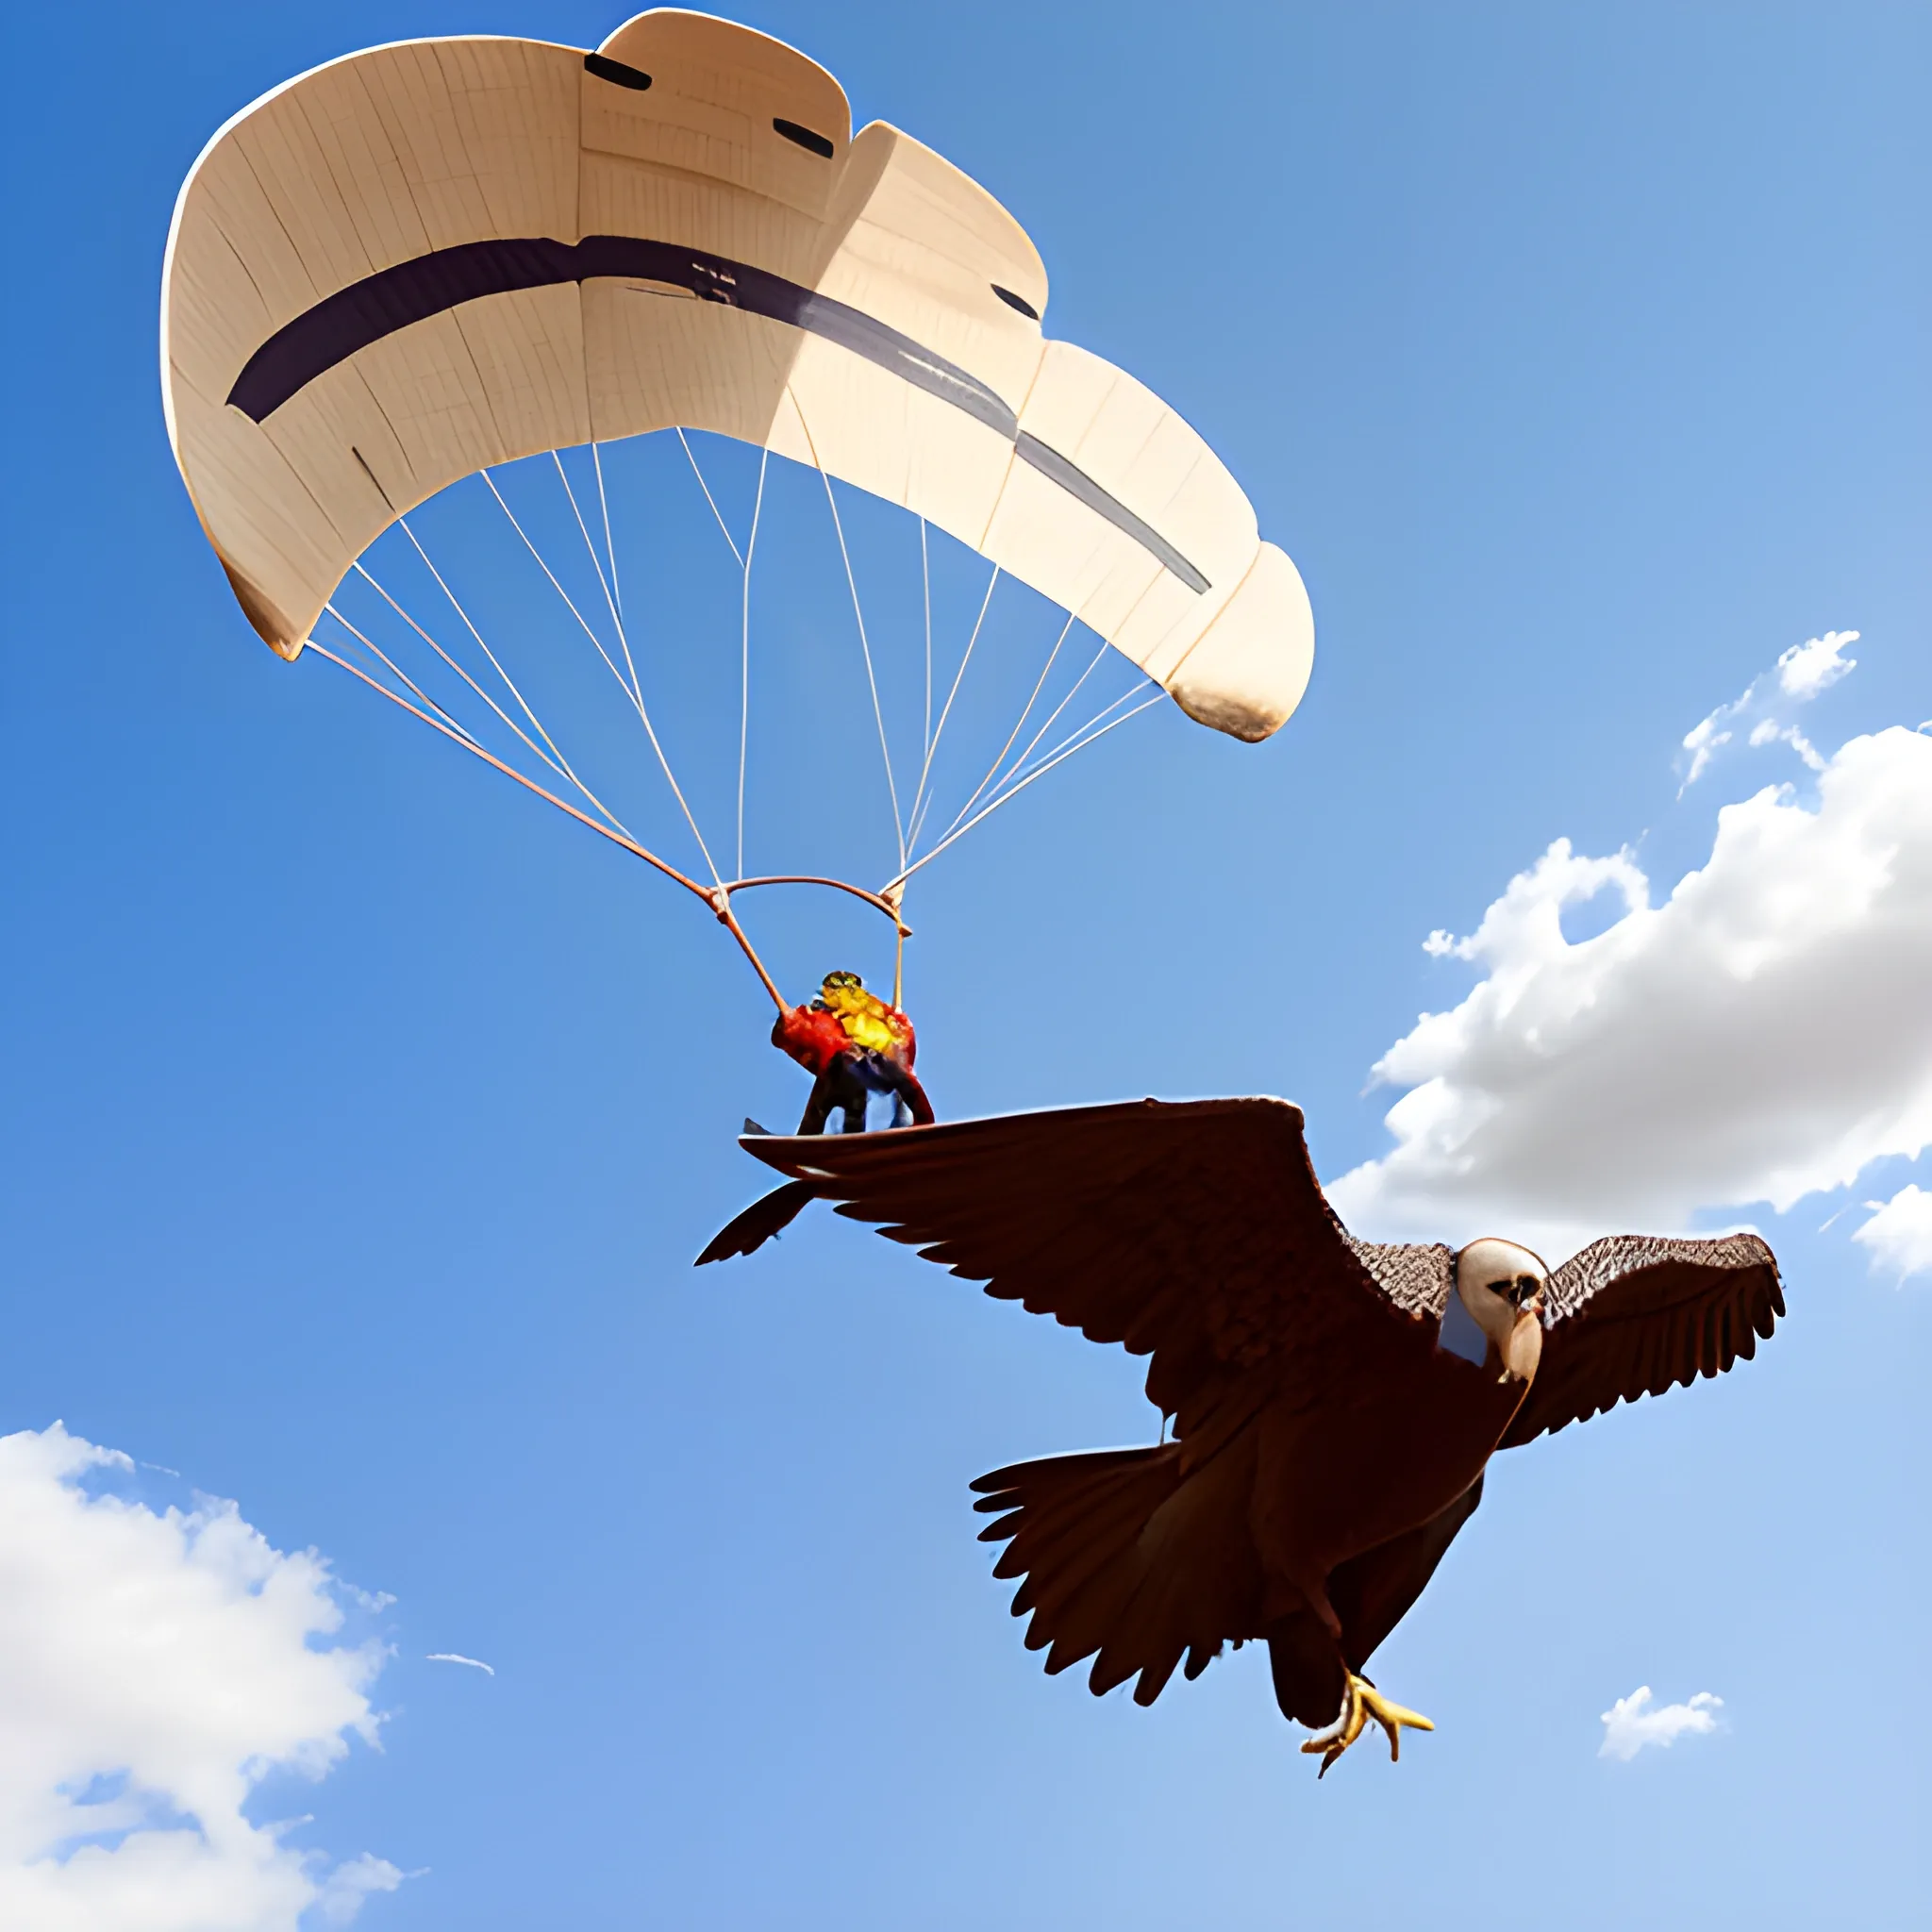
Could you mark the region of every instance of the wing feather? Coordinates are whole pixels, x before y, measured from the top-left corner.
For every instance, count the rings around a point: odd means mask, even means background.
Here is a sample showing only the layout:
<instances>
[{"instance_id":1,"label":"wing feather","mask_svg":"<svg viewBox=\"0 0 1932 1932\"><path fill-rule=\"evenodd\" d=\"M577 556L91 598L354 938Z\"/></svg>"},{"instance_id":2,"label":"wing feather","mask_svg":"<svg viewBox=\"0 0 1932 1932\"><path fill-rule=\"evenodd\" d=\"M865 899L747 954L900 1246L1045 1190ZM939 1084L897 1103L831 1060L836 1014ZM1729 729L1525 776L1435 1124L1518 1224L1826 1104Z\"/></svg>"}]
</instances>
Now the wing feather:
<instances>
[{"instance_id":1,"label":"wing feather","mask_svg":"<svg viewBox=\"0 0 1932 1932\"><path fill-rule=\"evenodd\" d=\"M1711 1241L1621 1236L1597 1241L1557 1271L1550 1282L1541 1362L1527 1396L1500 1446L1515 1446L1615 1406L1727 1371L1738 1359L1750 1359L1785 1311L1777 1265L1769 1245L1754 1235L1736 1235Z\"/></svg>"},{"instance_id":2,"label":"wing feather","mask_svg":"<svg viewBox=\"0 0 1932 1932\"><path fill-rule=\"evenodd\" d=\"M1248 1372L1266 1365L1271 1395L1291 1391L1298 1375L1310 1391L1352 1369L1371 1373L1391 1352L1432 1345L1431 1309L1405 1274L1392 1289L1350 1241L1323 1196L1308 1160L1300 1109L1275 1099L1237 1099L1174 1104L1146 1102L1023 1114L856 1136L747 1139L747 1149L783 1173L811 1181L838 1209L1002 1298L1136 1354L1150 1355L1148 1396L1188 1428ZM1414 1281L1433 1281L1430 1260Z\"/></svg>"}]
</instances>

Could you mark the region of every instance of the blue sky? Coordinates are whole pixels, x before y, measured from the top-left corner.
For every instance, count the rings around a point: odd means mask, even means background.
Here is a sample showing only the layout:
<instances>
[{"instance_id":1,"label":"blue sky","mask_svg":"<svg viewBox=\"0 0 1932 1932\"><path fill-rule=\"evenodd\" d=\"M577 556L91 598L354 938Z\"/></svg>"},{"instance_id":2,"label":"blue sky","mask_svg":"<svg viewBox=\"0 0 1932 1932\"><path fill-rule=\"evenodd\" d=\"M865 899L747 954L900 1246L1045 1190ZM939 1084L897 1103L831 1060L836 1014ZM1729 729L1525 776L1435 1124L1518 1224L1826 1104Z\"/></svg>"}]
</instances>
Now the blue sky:
<instances>
[{"instance_id":1,"label":"blue sky","mask_svg":"<svg viewBox=\"0 0 1932 1932\"><path fill-rule=\"evenodd\" d=\"M17 21L7 121L14 298L4 704L8 843L0 1432L67 1428L146 1464L116 1478L151 1507L228 1496L277 1551L318 1550L356 1588L343 1640L394 1647L366 1696L388 1720L318 1784L277 1774L249 1802L254 1821L313 1815L291 1842L420 1874L367 1903L366 1926L1231 1926L1341 1912L1359 1924L1603 1925L1907 1924L1927 1886L1923 1757L1901 1713L1923 1702L1928 1291L1849 1239L1869 1201L1932 1180L1896 1130L1851 1185L1803 1189L1788 1212L1685 1181L1685 1218L1761 1225L1785 1260L1790 1320L1754 1365L1512 1456L1376 1676L1440 1724L1393 1768L1361 1750L1317 1789L1246 1650L1145 1710L1040 1674L974 1540L966 1481L1019 1457L1152 1438L1137 1368L821 1216L754 1262L695 1276L689 1258L757 1184L731 1138L745 1112L784 1124L800 1082L766 1044L763 998L698 908L311 662L285 667L252 640L195 525L163 437L154 364L158 275L175 190L212 129L288 75L375 41L478 31L595 44L617 13L474 3L197 8ZM1275 1091L1302 1102L1324 1178L1391 1153L1374 1065L1424 1013L1458 1008L1485 966L1424 951L1432 930L1462 937L1556 839L1641 866L1656 901L1711 856L1718 811L1777 783L1808 813L1835 781L1741 736L1684 792L1683 736L1807 640L1855 629L1857 668L1802 709L1819 755L1932 717L1929 17L1908 6L1081 8L771 6L746 12L985 183L1027 225L1053 277L1047 329L1116 359L1174 403L1224 457L1310 587L1319 660L1303 710L1258 751L1152 712L1033 791L925 875L908 986L933 1097L949 1116L1130 1095ZM1807 1008L1767 1015L1730 1111L1785 1124L1765 1162L1808 1173L1840 1100L1796 1040L1870 1053L1874 1010L1823 975ZM774 731L756 770L755 825L839 824L860 786L849 766ZM887 966L868 917L788 902L754 915L794 997L830 965ZM1607 1761L1599 1715L1637 1688L1724 1698L1718 1731ZM800 508L773 563L830 626L841 593ZM1923 978L1925 902L1852 944ZM1884 1097L1908 1124L1932 1073L1903 1030ZM1894 737L1887 808L1923 781ZM1615 915L1602 898L1565 915L1579 942Z\"/></svg>"}]
</instances>

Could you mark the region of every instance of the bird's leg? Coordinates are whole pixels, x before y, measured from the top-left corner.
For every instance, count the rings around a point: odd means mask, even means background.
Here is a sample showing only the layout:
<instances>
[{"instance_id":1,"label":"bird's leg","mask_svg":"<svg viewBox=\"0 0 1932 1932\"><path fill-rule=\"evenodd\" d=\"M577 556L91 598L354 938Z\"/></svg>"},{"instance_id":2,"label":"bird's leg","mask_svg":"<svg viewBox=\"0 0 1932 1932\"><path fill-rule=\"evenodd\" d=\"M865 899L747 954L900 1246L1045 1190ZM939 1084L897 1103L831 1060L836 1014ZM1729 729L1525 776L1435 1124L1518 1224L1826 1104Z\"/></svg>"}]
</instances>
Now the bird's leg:
<instances>
[{"instance_id":1,"label":"bird's leg","mask_svg":"<svg viewBox=\"0 0 1932 1932\"><path fill-rule=\"evenodd\" d=\"M1341 1713L1331 1728L1305 1741L1301 1748L1304 1754L1321 1754L1323 1760L1317 1779L1358 1739L1371 1721L1382 1725L1391 1742L1391 1762L1399 1760L1400 1731L1404 1724L1422 1730L1434 1730L1432 1721L1382 1696L1367 1679L1349 1670L1345 1674L1345 1690Z\"/></svg>"}]
</instances>

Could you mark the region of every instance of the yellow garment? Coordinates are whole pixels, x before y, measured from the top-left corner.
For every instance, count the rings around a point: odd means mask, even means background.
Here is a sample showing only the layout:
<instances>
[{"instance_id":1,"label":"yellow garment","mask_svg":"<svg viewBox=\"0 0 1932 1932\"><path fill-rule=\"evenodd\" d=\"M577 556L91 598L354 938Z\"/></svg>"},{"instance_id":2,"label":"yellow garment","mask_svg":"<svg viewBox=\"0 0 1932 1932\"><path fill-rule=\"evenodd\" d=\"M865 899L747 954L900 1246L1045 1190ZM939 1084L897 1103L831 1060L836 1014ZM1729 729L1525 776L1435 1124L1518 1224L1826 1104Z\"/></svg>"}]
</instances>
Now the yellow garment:
<instances>
[{"instance_id":1,"label":"yellow garment","mask_svg":"<svg viewBox=\"0 0 1932 1932\"><path fill-rule=\"evenodd\" d=\"M864 989L858 975L837 971L827 975L821 990L820 1002L837 1017L847 1038L860 1048L888 1054L903 1044L904 1032L889 1004Z\"/></svg>"}]
</instances>

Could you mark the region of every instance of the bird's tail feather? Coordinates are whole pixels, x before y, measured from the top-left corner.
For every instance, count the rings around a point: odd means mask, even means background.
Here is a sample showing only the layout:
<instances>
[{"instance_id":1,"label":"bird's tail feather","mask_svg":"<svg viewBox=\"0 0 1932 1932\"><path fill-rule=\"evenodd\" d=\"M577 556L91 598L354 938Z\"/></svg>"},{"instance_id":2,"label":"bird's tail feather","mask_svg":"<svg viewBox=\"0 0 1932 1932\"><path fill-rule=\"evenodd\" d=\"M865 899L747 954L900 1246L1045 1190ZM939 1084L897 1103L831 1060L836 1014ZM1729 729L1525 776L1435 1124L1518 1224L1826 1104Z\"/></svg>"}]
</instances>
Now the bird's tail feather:
<instances>
[{"instance_id":1,"label":"bird's tail feather","mask_svg":"<svg viewBox=\"0 0 1932 1932\"><path fill-rule=\"evenodd\" d=\"M1097 1652L1089 1685L1098 1695L1137 1675L1136 1702L1152 1704L1186 1653L1189 1677L1196 1676L1227 1639L1251 1634L1259 1607L1259 1578L1243 1522L1246 1484L1227 1481L1228 1468L1184 1473L1180 1445L1062 1456L1008 1467L977 1479L978 1509L999 1515L981 1534L981 1541L1008 1542L994 1568L995 1576L1025 1578L1012 1604L1013 1615L1031 1615L1025 1644L1048 1651L1046 1670L1056 1674Z\"/></svg>"}]
</instances>

